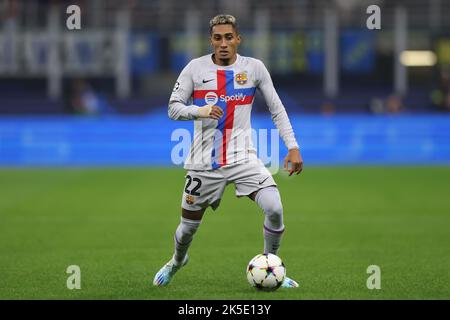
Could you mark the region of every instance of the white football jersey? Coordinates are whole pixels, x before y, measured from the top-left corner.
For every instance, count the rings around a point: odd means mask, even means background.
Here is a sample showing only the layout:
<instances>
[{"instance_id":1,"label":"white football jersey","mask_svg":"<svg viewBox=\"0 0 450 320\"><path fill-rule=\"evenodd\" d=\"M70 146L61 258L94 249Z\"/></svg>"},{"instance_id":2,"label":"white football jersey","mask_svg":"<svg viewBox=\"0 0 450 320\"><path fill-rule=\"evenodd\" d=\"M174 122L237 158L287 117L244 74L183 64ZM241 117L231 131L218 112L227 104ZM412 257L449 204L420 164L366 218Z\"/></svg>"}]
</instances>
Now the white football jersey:
<instances>
[{"instance_id":1,"label":"white football jersey","mask_svg":"<svg viewBox=\"0 0 450 320\"><path fill-rule=\"evenodd\" d=\"M184 68L178 78L170 98L168 111L170 119L179 120L194 120L194 135L189 155L186 159L184 168L190 170L207 170L216 169L223 166L257 158L255 148L253 144L250 117L256 89L260 90L270 111L273 120L284 142L288 149L298 147L292 127L284 107L273 85L270 75L265 66L260 60L238 55L234 64L227 66L220 66L215 64L212 59L212 53L193 60ZM219 121L212 119L198 118L198 109L209 105L215 105L221 107L225 114Z\"/></svg>"}]
</instances>

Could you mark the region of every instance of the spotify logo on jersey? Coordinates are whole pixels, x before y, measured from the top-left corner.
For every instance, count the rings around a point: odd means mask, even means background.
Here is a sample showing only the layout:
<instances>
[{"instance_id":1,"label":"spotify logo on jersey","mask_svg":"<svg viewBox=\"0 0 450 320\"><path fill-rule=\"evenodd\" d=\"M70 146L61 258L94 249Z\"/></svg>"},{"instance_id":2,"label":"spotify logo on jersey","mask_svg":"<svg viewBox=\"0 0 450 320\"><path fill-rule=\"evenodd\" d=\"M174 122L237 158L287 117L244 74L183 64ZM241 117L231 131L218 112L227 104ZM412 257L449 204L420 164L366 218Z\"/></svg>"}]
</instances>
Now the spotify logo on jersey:
<instances>
[{"instance_id":1,"label":"spotify logo on jersey","mask_svg":"<svg viewBox=\"0 0 450 320\"><path fill-rule=\"evenodd\" d=\"M208 105L215 105L218 101L218 97L216 93L214 92L208 92L205 96L205 103Z\"/></svg>"}]
</instances>

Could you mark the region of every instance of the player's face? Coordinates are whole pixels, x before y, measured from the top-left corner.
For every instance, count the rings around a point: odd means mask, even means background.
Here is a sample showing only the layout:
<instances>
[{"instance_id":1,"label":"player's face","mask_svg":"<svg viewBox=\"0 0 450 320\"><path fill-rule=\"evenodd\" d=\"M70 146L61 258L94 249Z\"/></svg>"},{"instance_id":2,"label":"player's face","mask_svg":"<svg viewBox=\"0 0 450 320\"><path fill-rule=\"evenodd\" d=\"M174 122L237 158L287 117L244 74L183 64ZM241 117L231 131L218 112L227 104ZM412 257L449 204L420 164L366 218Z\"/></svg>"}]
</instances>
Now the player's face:
<instances>
[{"instance_id":1,"label":"player's face","mask_svg":"<svg viewBox=\"0 0 450 320\"><path fill-rule=\"evenodd\" d=\"M239 35L237 34L232 25L226 24L218 25L213 27L211 36L210 40L214 50L216 63L223 65L233 64L236 59L237 48L241 40Z\"/></svg>"}]
</instances>

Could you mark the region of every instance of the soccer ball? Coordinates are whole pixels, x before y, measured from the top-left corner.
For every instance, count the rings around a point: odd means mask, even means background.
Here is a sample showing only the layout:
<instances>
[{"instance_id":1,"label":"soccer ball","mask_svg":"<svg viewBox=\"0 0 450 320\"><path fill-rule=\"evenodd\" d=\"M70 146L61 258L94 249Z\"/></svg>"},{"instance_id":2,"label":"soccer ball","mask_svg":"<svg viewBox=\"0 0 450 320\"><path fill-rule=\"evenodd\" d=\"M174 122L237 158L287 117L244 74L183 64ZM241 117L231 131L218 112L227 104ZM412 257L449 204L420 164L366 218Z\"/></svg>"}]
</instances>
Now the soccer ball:
<instances>
[{"instance_id":1,"label":"soccer ball","mask_svg":"<svg viewBox=\"0 0 450 320\"><path fill-rule=\"evenodd\" d=\"M252 259L249 263L247 267L247 278L251 286L252 286L259 290L266 291L273 291L279 288L284 280L285 279L286 269L284 264L280 258L273 254L270 253L266 254L259 254Z\"/></svg>"}]
</instances>

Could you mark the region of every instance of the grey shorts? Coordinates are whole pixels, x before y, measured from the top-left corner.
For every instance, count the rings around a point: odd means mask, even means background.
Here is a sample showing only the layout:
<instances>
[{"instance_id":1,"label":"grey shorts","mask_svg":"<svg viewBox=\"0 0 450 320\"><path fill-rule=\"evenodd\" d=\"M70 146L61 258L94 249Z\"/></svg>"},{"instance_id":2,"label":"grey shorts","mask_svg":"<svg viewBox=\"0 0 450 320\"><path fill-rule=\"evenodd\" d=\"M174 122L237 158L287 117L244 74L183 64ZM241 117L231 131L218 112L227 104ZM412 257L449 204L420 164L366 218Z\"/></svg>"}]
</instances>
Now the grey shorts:
<instances>
[{"instance_id":1,"label":"grey shorts","mask_svg":"<svg viewBox=\"0 0 450 320\"><path fill-rule=\"evenodd\" d=\"M219 206L221 198L226 186L232 182L235 186L237 197L246 196L262 188L270 186L277 186L271 174L261 160L248 162L229 165L213 170L205 170L201 171L193 170L188 170L186 176L186 182L182 199L182 208L192 211L197 211L211 206L214 211Z\"/></svg>"}]
</instances>

